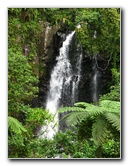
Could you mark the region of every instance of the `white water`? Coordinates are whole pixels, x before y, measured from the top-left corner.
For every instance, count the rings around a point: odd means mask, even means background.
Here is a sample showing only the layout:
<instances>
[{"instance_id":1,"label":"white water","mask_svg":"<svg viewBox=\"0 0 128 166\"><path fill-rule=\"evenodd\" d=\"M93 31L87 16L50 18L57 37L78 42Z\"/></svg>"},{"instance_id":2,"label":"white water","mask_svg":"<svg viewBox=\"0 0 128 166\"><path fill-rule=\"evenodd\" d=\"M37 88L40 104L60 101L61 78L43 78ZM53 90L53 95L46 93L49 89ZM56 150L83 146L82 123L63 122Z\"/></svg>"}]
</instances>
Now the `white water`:
<instances>
[{"instance_id":1,"label":"white water","mask_svg":"<svg viewBox=\"0 0 128 166\"><path fill-rule=\"evenodd\" d=\"M50 81L50 85L47 100L46 104L46 108L54 117L51 123L49 125L47 121L47 126L44 126L42 129L43 133L42 137L46 137L50 139L52 139L55 134L58 130L58 120L59 122L57 110L59 105L59 101L61 98L62 91L63 87L63 84L67 85L68 83L69 85L72 78L72 70L70 62L68 57L69 53L69 46L73 36L75 32L74 30L73 32L69 34L66 38L67 39L63 42L63 46L60 48L59 52L59 56L56 58L57 62L55 66L52 71Z\"/></svg>"},{"instance_id":2,"label":"white water","mask_svg":"<svg viewBox=\"0 0 128 166\"><path fill-rule=\"evenodd\" d=\"M98 100L98 91L97 87L98 79L98 73L96 63L97 59L95 58L97 58L95 54L93 57L93 69L94 73L92 79L92 87L93 85L92 94L92 100L93 102L97 102ZM94 38L96 39L97 37L97 32L95 29L93 37Z\"/></svg>"},{"instance_id":3,"label":"white water","mask_svg":"<svg viewBox=\"0 0 128 166\"><path fill-rule=\"evenodd\" d=\"M98 71L96 69L92 80L93 87L93 91L92 95L93 99L92 98L93 102L97 102L98 100L98 92L97 88L98 78Z\"/></svg>"},{"instance_id":4,"label":"white water","mask_svg":"<svg viewBox=\"0 0 128 166\"><path fill-rule=\"evenodd\" d=\"M95 54L93 57L93 71L92 84L92 100L94 103L98 102L98 86L99 82L98 84L98 78L100 75L99 70L98 72L96 61L97 63L97 58L96 60L97 56Z\"/></svg>"},{"instance_id":5,"label":"white water","mask_svg":"<svg viewBox=\"0 0 128 166\"><path fill-rule=\"evenodd\" d=\"M76 65L77 71L77 73L75 75L75 80L72 80L72 102L73 104L77 101L78 93L77 95L78 91L78 86L80 81L81 75L81 66L82 60L83 54L82 56L82 52L81 50L79 57L78 55L77 59L78 57Z\"/></svg>"}]
</instances>

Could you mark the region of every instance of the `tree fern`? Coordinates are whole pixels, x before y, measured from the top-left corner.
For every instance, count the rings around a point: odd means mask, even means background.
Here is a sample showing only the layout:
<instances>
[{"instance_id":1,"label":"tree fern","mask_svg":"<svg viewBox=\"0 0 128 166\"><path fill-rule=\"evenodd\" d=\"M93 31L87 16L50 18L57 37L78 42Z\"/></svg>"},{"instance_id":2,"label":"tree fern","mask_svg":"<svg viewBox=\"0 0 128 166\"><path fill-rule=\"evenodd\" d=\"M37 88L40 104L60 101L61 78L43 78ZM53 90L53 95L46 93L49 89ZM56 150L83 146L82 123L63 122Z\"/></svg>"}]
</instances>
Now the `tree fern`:
<instances>
[{"instance_id":1,"label":"tree fern","mask_svg":"<svg viewBox=\"0 0 128 166\"><path fill-rule=\"evenodd\" d=\"M74 104L76 106L86 108L86 107L90 107L91 105L94 106L94 105L89 103L83 102L78 102Z\"/></svg>"},{"instance_id":2,"label":"tree fern","mask_svg":"<svg viewBox=\"0 0 128 166\"><path fill-rule=\"evenodd\" d=\"M74 125L79 124L84 120L88 120L86 119L91 118L95 119L95 121L92 125L92 134L94 142L97 145L99 145L104 142L108 134L107 123L110 123L118 132L120 129L120 102L113 101L109 100L104 100L97 103L100 105L95 105L84 102L80 102L73 104L76 106L72 107L68 107L60 108L58 111L62 113L67 112L69 113L63 117L66 121L67 125Z\"/></svg>"},{"instance_id":3,"label":"tree fern","mask_svg":"<svg viewBox=\"0 0 128 166\"><path fill-rule=\"evenodd\" d=\"M73 112L88 112L88 114L93 115L97 115L103 113L104 110L100 107L93 105L94 104L85 103L79 102L81 103L75 103L75 106L73 107L64 107L59 109L58 111L61 113L70 112L68 111ZM81 108L82 107L84 108Z\"/></svg>"},{"instance_id":4,"label":"tree fern","mask_svg":"<svg viewBox=\"0 0 128 166\"><path fill-rule=\"evenodd\" d=\"M95 105L88 103L84 102L80 102L73 104L76 106L70 107L64 107L59 109L58 111L61 113L63 113L68 112L68 114L69 115L64 116L64 118L68 118L68 124L71 124L72 124L72 117L73 119L74 117L74 121L73 125L74 124L79 123L80 119L84 119L89 114L91 116L96 116L104 114L107 112L116 113L119 115L120 113L120 102L112 101L108 100L104 100L99 102L99 105ZM70 119L71 119L71 123L70 123ZM70 112L68 111L72 112L72 113L69 113ZM77 112L78 113L75 113L73 112Z\"/></svg>"},{"instance_id":5,"label":"tree fern","mask_svg":"<svg viewBox=\"0 0 128 166\"><path fill-rule=\"evenodd\" d=\"M94 106L90 105L92 106L86 108L86 110L90 115L91 116L96 116L102 114L103 114L104 111L105 110L98 106Z\"/></svg>"},{"instance_id":6,"label":"tree fern","mask_svg":"<svg viewBox=\"0 0 128 166\"><path fill-rule=\"evenodd\" d=\"M16 119L10 116L8 118L8 126L9 130L10 130L17 134L21 134L23 132L27 132L27 131L20 122Z\"/></svg>"},{"instance_id":7,"label":"tree fern","mask_svg":"<svg viewBox=\"0 0 128 166\"><path fill-rule=\"evenodd\" d=\"M63 107L58 110L60 113L63 113L71 111L80 112L84 112L86 110L84 108L76 107Z\"/></svg>"},{"instance_id":8,"label":"tree fern","mask_svg":"<svg viewBox=\"0 0 128 166\"><path fill-rule=\"evenodd\" d=\"M100 145L104 142L105 142L106 139L108 134L107 125L107 124L103 117L101 116L97 116L94 123L93 122L92 129L92 134L94 143L99 146Z\"/></svg>"},{"instance_id":9,"label":"tree fern","mask_svg":"<svg viewBox=\"0 0 128 166\"><path fill-rule=\"evenodd\" d=\"M121 113L120 112L120 102L116 101L106 100L101 101L99 102L99 106L106 111L111 112Z\"/></svg>"},{"instance_id":10,"label":"tree fern","mask_svg":"<svg viewBox=\"0 0 128 166\"><path fill-rule=\"evenodd\" d=\"M107 112L106 114L105 112L105 116L106 118L112 125L114 127L119 131L120 131L120 116L118 114L112 113Z\"/></svg>"},{"instance_id":11,"label":"tree fern","mask_svg":"<svg viewBox=\"0 0 128 166\"><path fill-rule=\"evenodd\" d=\"M89 114L86 112L82 112L84 111L80 112L72 112L64 116L63 118L66 119L66 122L68 126L74 126L79 123L83 121L81 120L85 120L88 116L89 118Z\"/></svg>"}]
</instances>

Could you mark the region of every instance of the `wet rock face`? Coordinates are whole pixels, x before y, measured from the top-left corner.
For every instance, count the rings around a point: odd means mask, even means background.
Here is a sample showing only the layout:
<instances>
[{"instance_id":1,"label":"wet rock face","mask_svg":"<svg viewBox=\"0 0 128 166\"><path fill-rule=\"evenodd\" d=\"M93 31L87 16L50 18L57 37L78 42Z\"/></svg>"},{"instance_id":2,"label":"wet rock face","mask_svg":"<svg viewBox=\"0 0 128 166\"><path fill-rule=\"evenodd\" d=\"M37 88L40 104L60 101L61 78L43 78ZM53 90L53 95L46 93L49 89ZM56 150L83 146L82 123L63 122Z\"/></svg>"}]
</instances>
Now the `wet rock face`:
<instances>
[{"instance_id":1,"label":"wet rock face","mask_svg":"<svg viewBox=\"0 0 128 166\"><path fill-rule=\"evenodd\" d=\"M32 102L33 107L37 107L41 106L45 107L45 101L48 89L50 76L51 71L53 67L56 62L55 61L57 54L58 56L59 49L58 44L61 42L57 40L56 34L59 28L59 26L51 26L47 23L45 22L41 22L42 29L42 33L41 33L39 41L37 47L37 55L36 53L34 62L37 66L38 73L39 79L39 85L38 83L39 90L38 99L34 99Z\"/></svg>"},{"instance_id":2,"label":"wet rock face","mask_svg":"<svg viewBox=\"0 0 128 166\"><path fill-rule=\"evenodd\" d=\"M93 65L93 60L92 56L84 56L82 64L82 76L79 85L79 101L85 101L90 103L94 102L92 96L94 91L93 82L93 78L95 71ZM98 69L96 64L96 69L98 73L97 76L97 94L99 99L99 95L103 95L103 94L107 93L107 86L108 80L111 80L111 74L109 69L109 65L108 68L105 70L101 70L103 69L107 66L106 61L97 59L97 62L99 67Z\"/></svg>"}]
</instances>

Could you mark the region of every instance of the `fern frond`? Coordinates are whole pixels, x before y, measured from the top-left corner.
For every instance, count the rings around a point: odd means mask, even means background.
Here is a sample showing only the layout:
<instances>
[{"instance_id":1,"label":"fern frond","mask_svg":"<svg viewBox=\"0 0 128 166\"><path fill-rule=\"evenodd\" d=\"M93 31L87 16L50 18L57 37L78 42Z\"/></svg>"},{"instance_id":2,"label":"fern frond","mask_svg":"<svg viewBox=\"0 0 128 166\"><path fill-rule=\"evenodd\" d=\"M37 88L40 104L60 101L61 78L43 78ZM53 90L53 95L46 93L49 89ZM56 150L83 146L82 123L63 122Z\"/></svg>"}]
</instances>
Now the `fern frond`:
<instances>
[{"instance_id":1,"label":"fern frond","mask_svg":"<svg viewBox=\"0 0 128 166\"><path fill-rule=\"evenodd\" d=\"M120 116L118 114L114 113L112 113L106 112L105 115L106 119L110 122L109 123L113 124L111 125L116 128L118 132L119 130L120 132Z\"/></svg>"},{"instance_id":2,"label":"fern frond","mask_svg":"<svg viewBox=\"0 0 128 166\"><path fill-rule=\"evenodd\" d=\"M120 102L108 100L104 100L99 102L99 106L103 108L105 111L112 112L116 112L120 113Z\"/></svg>"},{"instance_id":3,"label":"fern frond","mask_svg":"<svg viewBox=\"0 0 128 166\"><path fill-rule=\"evenodd\" d=\"M63 113L67 112L69 113L62 118L67 120L66 121L67 125L75 125L85 119L90 116L96 116L100 114L103 114L104 110L103 112L103 109L98 106L95 106L95 105L84 102L77 102L79 103L75 103L76 107L64 107L59 109L58 111L61 113ZM79 107L77 106L81 106L82 107ZM85 108L80 108L83 107Z\"/></svg>"},{"instance_id":4,"label":"fern frond","mask_svg":"<svg viewBox=\"0 0 128 166\"><path fill-rule=\"evenodd\" d=\"M86 110L90 115L91 116L96 116L102 114L103 114L104 110L98 106L94 106L92 105L91 107L87 107Z\"/></svg>"},{"instance_id":5,"label":"fern frond","mask_svg":"<svg viewBox=\"0 0 128 166\"><path fill-rule=\"evenodd\" d=\"M8 118L8 128L12 131L17 134L21 134L23 132L27 132L27 131L23 126L17 119L10 116Z\"/></svg>"},{"instance_id":6,"label":"fern frond","mask_svg":"<svg viewBox=\"0 0 128 166\"><path fill-rule=\"evenodd\" d=\"M94 106L94 105L89 103L83 102L78 102L74 104L75 106L80 107L86 108L87 107Z\"/></svg>"},{"instance_id":7,"label":"fern frond","mask_svg":"<svg viewBox=\"0 0 128 166\"><path fill-rule=\"evenodd\" d=\"M77 124L81 123L83 119L84 120L90 115L86 112L71 112L73 113L69 113L67 117L66 115L66 122L68 126L75 126Z\"/></svg>"},{"instance_id":8,"label":"fern frond","mask_svg":"<svg viewBox=\"0 0 128 166\"><path fill-rule=\"evenodd\" d=\"M71 111L80 112L84 112L86 110L84 108L76 107L62 107L61 109L60 107L58 111L61 113L63 113Z\"/></svg>"},{"instance_id":9,"label":"fern frond","mask_svg":"<svg viewBox=\"0 0 128 166\"><path fill-rule=\"evenodd\" d=\"M87 112L91 115L89 116L97 116L98 114L102 114L104 111L105 110L97 105L96 106L92 104L84 102L77 102L79 103L75 103L74 105L82 107L84 107L86 112Z\"/></svg>"},{"instance_id":10,"label":"fern frond","mask_svg":"<svg viewBox=\"0 0 128 166\"><path fill-rule=\"evenodd\" d=\"M107 124L103 117L101 116L97 116L96 121L93 123L92 128L92 134L94 143L99 146L100 145L105 141L108 134L107 128Z\"/></svg>"},{"instance_id":11,"label":"fern frond","mask_svg":"<svg viewBox=\"0 0 128 166\"><path fill-rule=\"evenodd\" d=\"M119 132L120 128L120 117L119 119L120 111L120 102L108 100L104 100L99 102L99 105L95 105L88 103L84 102L80 102L73 104L76 106L72 107L64 107L59 109L60 114L61 113L68 112L68 114L64 116L64 120L65 118L66 120L67 125L75 125L79 123L83 120L86 120L87 117L95 117L97 119L99 116L100 115L105 116L105 117L109 123L111 123L113 127L115 127ZM101 122L103 123L101 119L99 119L99 123L96 119L96 123L95 121L93 130L94 129L96 129L95 125L102 125L100 124ZM101 132L105 129L103 128L104 129L100 130ZM93 131L93 133L95 133L94 130ZM100 126L98 127L103 127L101 126ZM101 139L102 141L102 138Z\"/></svg>"}]
</instances>

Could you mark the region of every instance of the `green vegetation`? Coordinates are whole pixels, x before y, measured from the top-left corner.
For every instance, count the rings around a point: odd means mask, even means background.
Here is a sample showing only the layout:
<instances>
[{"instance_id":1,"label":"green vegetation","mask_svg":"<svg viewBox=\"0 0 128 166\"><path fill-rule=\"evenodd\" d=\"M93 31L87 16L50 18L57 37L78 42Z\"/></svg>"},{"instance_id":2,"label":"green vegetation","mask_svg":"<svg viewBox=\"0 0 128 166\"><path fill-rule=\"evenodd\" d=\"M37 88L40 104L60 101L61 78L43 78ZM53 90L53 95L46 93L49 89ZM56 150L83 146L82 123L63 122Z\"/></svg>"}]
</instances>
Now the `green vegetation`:
<instances>
[{"instance_id":1,"label":"green vegetation","mask_svg":"<svg viewBox=\"0 0 128 166\"><path fill-rule=\"evenodd\" d=\"M120 158L120 9L116 8L9 8L8 11L8 158L56 158L58 157L63 158ZM77 42L80 42L87 55L93 56L95 54L103 55L105 59L108 59L112 77L112 81L109 82L107 93L100 97L99 102L95 105L91 103L81 102L77 103L72 107L60 108L59 112L68 112L65 117L67 124L73 126L73 130L68 130L64 133L59 131L52 140L39 138L36 129L47 124L45 122L50 122L53 118L48 111L41 107L33 108L32 101L38 99L39 89L38 87L39 83L39 73L45 73L45 63L40 67L35 62L35 55L39 54L38 47L40 43L40 35L44 30L42 24L44 23L49 23L49 26L57 25L62 31L66 29L72 30L76 29L76 34ZM80 28L75 27L80 24Z\"/></svg>"},{"instance_id":2,"label":"green vegetation","mask_svg":"<svg viewBox=\"0 0 128 166\"><path fill-rule=\"evenodd\" d=\"M119 132L120 130L120 102L105 100L99 102L99 105L95 106L95 105L83 102L77 103L76 102L74 107L67 107L61 108L60 107L59 112L63 113L69 111L67 115L65 116L67 125L75 126L78 124L77 128L78 128L80 132L79 133L81 137L84 133L86 135L86 131L81 133L81 128L86 128L87 126L87 125L86 121L90 121L90 124L92 129L91 134L91 138L88 139L91 139L94 143L94 145L98 146L100 151L100 156L97 157L101 157L101 149L103 144L109 141L109 135L113 133L113 132L117 134L119 138L120 134ZM83 139L85 139L87 137L83 135ZM114 140L114 136L113 135L113 141L117 142Z\"/></svg>"}]
</instances>

